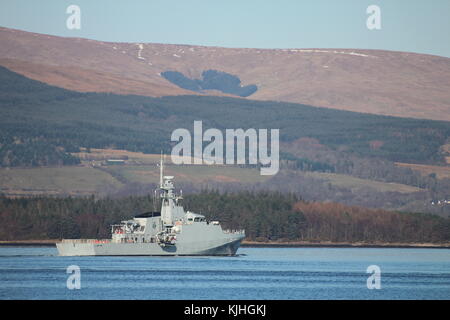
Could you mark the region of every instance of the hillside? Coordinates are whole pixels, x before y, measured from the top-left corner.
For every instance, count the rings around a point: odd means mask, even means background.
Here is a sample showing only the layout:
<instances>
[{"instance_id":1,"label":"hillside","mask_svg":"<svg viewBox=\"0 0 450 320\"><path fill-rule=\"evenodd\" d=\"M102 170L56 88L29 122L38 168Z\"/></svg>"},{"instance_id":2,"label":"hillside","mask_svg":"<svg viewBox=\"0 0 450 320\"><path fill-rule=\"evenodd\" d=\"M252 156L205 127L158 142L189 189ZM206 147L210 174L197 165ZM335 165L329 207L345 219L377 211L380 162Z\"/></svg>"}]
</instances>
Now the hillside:
<instances>
[{"instance_id":1,"label":"hillside","mask_svg":"<svg viewBox=\"0 0 450 320\"><path fill-rule=\"evenodd\" d=\"M441 149L450 135L450 123L443 121L419 120L380 116L287 103L266 102L224 97L179 96L156 98L95 93L80 93L59 88L29 79L0 67L0 127L3 146L9 145L15 149L24 144L34 149L43 150L39 142L65 148L66 152L76 152L80 147L101 148L113 146L117 149L149 153L170 152L171 148L170 136L173 130L180 128L192 129L194 120L202 120L205 128L210 127L221 129L232 128L279 128L283 151L288 151L283 157L296 159L295 153L306 146L303 142L312 140L315 152L323 152L330 155L342 152L359 156L374 157L400 162L445 163L445 154Z\"/></svg>"},{"instance_id":2,"label":"hillside","mask_svg":"<svg viewBox=\"0 0 450 320\"><path fill-rule=\"evenodd\" d=\"M445 165L450 128L449 122L391 117L350 112L290 103L257 101L239 98L198 96L179 96L155 98L141 96L100 93L82 93L51 86L25 77L0 67L0 168L0 192L10 196L46 194L69 195L123 195L148 193L157 178L153 173L155 157L148 154L171 151L170 134L176 128L192 130L194 120L202 120L205 128L280 128L281 171L277 176L262 178L256 168L231 166L167 168L179 177L186 191L197 192L204 186L224 190L273 190L294 192L309 200L342 202L351 205L438 213L447 217L449 207L436 208L429 205L433 199L445 199L450 189L450 179L444 179L450 167ZM421 174L404 165L400 167L397 163L422 163L432 168L440 168L439 174ZM104 166L99 162L116 157L129 160L122 166Z\"/></svg>"},{"instance_id":3,"label":"hillside","mask_svg":"<svg viewBox=\"0 0 450 320\"><path fill-rule=\"evenodd\" d=\"M165 72L179 72L185 79L201 79L202 73L212 69L238 78L243 87L256 85L246 93L252 100L273 100L377 114L450 121L450 58L420 54L372 50L340 49L240 49L198 46L145 43L114 43L75 38L66 38L32 33L0 27L0 65L33 79L72 90L86 92L109 92L121 94L133 94L157 97L172 95L229 95L225 91L205 89L201 92L184 89L161 76Z\"/></svg>"}]
</instances>

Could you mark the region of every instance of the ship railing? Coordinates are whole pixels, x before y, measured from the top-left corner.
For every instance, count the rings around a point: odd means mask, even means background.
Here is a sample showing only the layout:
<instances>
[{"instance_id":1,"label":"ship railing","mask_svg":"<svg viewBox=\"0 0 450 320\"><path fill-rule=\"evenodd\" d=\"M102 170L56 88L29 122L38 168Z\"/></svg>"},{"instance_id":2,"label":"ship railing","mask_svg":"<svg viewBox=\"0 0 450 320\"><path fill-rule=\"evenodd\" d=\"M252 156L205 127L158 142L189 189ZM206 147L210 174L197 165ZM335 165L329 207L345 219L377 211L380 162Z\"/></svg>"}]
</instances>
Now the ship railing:
<instances>
[{"instance_id":1,"label":"ship railing","mask_svg":"<svg viewBox=\"0 0 450 320\"><path fill-rule=\"evenodd\" d=\"M111 241L111 239L62 239L61 242L66 243L110 243Z\"/></svg>"},{"instance_id":2,"label":"ship railing","mask_svg":"<svg viewBox=\"0 0 450 320\"><path fill-rule=\"evenodd\" d=\"M243 229L227 229L222 231L225 233L228 234L245 234L245 230Z\"/></svg>"}]
</instances>

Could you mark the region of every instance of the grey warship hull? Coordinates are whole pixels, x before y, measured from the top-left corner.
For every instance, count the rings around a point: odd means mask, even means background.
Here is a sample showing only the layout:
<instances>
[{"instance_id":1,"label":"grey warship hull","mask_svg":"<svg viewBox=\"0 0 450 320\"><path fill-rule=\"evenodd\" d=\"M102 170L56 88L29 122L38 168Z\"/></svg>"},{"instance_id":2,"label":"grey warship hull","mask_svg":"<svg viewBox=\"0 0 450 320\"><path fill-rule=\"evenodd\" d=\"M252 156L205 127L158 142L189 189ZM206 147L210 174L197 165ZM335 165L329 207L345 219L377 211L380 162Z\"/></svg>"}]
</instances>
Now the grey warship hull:
<instances>
[{"instance_id":1,"label":"grey warship hull","mask_svg":"<svg viewBox=\"0 0 450 320\"><path fill-rule=\"evenodd\" d=\"M57 243L57 247L60 256L191 256L200 255L205 256L209 255L230 256L235 255L240 245L241 239L237 239L225 243L204 245L173 245L161 246L156 243L101 243L93 242L85 243L74 241L69 241Z\"/></svg>"}]
</instances>

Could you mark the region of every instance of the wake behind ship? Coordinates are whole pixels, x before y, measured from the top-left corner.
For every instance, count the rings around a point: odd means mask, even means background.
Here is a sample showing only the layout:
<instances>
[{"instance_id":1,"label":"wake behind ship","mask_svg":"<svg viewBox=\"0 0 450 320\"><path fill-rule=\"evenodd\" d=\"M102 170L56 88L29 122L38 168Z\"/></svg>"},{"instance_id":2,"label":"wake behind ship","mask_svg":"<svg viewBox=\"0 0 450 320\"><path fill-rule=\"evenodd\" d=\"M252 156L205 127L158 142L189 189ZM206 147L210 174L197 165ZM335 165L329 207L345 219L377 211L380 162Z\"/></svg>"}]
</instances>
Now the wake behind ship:
<instances>
[{"instance_id":1,"label":"wake behind ship","mask_svg":"<svg viewBox=\"0 0 450 320\"><path fill-rule=\"evenodd\" d=\"M160 171L161 208L160 212L149 212L138 215L133 218L111 226L112 238L105 240L83 239L65 239L56 244L60 256L112 256L116 255L121 256L136 255L134 256L157 255L235 255L245 235L244 230L223 230L218 221L207 221L203 215L184 210L181 204L182 197L174 194L173 176L163 176L163 162L161 158Z\"/></svg>"}]
</instances>

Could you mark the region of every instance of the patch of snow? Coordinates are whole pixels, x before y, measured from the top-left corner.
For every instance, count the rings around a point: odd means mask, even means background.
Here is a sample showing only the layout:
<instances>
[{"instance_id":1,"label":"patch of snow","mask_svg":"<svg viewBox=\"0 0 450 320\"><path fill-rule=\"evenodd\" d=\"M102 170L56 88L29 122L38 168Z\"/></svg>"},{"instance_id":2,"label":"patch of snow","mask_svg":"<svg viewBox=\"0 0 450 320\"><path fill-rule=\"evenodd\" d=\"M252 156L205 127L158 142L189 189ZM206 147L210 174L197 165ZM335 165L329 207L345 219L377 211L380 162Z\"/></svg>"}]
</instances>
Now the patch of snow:
<instances>
[{"instance_id":1,"label":"patch of snow","mask_svg":"<svg viewBox=\"0 0 450 320\"><path fill-rule=\"evenodd\" d=\"M143 44L139 43L140 44L137 44L139 48L138 53L138 59L145 60L146 60L145 58L141 56L142 51L144 48Z\"/></svg>"},{"instance_id":2,"label":"patch of snow","mask_svg":"<svg viewBox=\"0 0 450 320\"><path fill-rule=\"evenodd\" d=\"M351 51L352 52L340 51L335 50L333 51L326 50L310 49L283 49L280 51L287 52L291 52L310 53L329 53L340 54L357 56L364 57L376 57L365 54L359 53Z\"/></svg>"},{"instance_id":3,"label":"patch of snow","mask_svg":"<svg viewBox=\"0 0 450 320\"><path fill-rule=\"evenodd\" d=\"M359 53L351 52L347 54L352 55L365 57L369 57L369 55Z\"/></svg>"},{"instance_id":4,"label":"patch of snow","mask_svg":"<svg viewBox=\"0 0 450 320\"><path fill-rule=\"evenodd\" d=\"M173 54L174 57L180 58L180 56L176 54Z\"/></svg>"}]
</instances>

